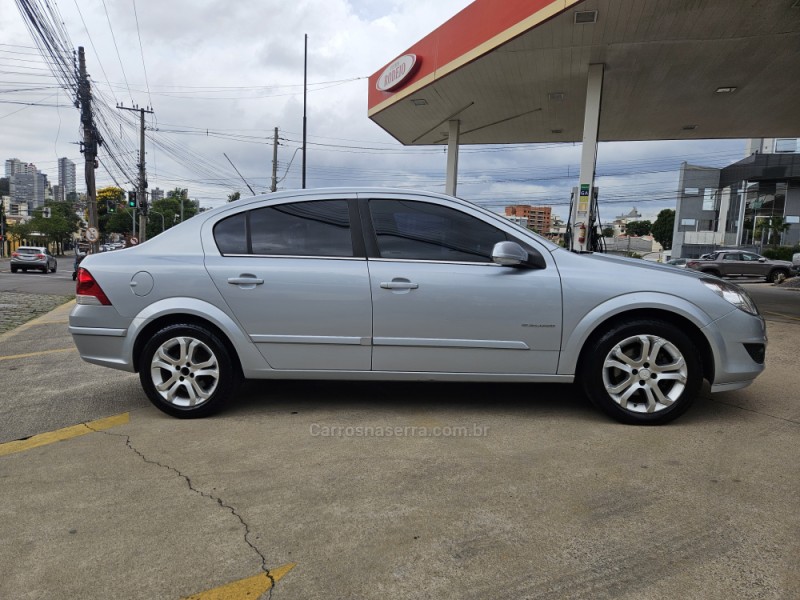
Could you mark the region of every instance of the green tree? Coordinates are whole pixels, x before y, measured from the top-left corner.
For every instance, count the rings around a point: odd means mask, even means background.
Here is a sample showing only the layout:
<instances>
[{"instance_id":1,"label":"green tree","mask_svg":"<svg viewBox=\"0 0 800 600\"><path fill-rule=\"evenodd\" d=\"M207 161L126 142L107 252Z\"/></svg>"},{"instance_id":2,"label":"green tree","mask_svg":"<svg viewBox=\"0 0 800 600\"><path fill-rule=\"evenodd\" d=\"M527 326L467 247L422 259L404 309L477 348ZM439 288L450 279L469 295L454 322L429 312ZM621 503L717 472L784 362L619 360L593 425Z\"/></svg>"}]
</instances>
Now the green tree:
<instances>
[{"instance_id":1,"label":"green tree","mask_svg":"<svg viewBox=\"0 0 800 600\"><path fill-rule=\"evenodd\" d=\"M760 220L755 228L755 240L763 243L765 237L767 243L775 247L779 247L782 234L788 230L791 225L785 222L783 216L771 216Z\"/></svg>"},{"instance_id":2,"label":"green tree","mask_svg":"<svg viewBox=\"0 0 800 600\"><path fill-rule=\"evenodd\" d=\"M614 236L614 230L612 227L608 226L602 229L602 233L603 237L609 237L609 238Z\"/></svg>"},{"instance_id":3,"label":"green tree","mask_svg":"<svg viewBox=\"0 0 800 600\"><path fill-rule=\"evenodd\" d=\"M626 234L630 236L643 236L648 235L651 231L652 225L651 221L647 220L640 221L635 221L631 222L626 225Z\"/></svg>"},{"instance_id":4,"label":"green tree","mask_svg":"<svg viewBox=\"0 0 800 600\"><path fill-rule=\"evenodd\" d=\"M239 200L241 197L240 192L237 191L227 196L228 202L233 202Z\"/></svg>"},{"instance_id":5,"label":"green tree","mask_svg":"<svg viewBox=\"0 0 800 600\"><path fill-rule=\"evenodd\" d=\"M42 209L35 210L33 217L27 223L30 230L27 234L37 233L44 238L37 236L37 242L56 245L54 252L62 255L65 242L69 241L78 228L79 219L75 211L75 205L69 202L55 201L49 201L45 206L50 209L51 217L44 218Z\"/></svg>"},{"instance_id":6,"label":"green tree","mask_svg":"<svg viewBox=\"0 0 800 600\"><path fill-rule=\"evenodd\" d=\"M125 235L131 235L133 228L133 218L131 209L127 207L120 207L116 212L108 216L106 223L106 228L108 233L115 233Z\"/></svg>"},{"instance_id":7,"label":"green tree","mask_svg":"<svg viewBox=\"0 0 800 600\"><path fill-rule=\"evenodd\" d=\"M98 224L102 239L112 232L109 228L109 220L114 214L118 213L125 197L125 192L121 188L114 186L108 186L97 190L96 195L97 204ZM108 208L113 206L114 212L109 213Z\"/></svg>"},{"instance_id":8,"label":"green tree","mask_svg":"<svg viewBox=\"0 0 800 600\"><path fill-rule=\"evenodd\" d=\"M666 250L670 250L672 246L675 216L675 210L669 209L664 209L659 212L656 220L652 226L652 233L655 240Z\"/></svg>"},{"instance_id":9,"label":"green tree","mask_svg":"<svg viewBox=\"0 0 800 600\"><path fill-rule=\"evenodd\" d=\"M186 220L199 213L199 207L198 203L187 198L187 190L178 188L168 193L167 197L153 202L150 204L148 216L148 238L152 238L162 232L162 222L161 215L163 215L163 225L166 230L180 223L181 213L181 203L183 206L183 219Z\"/></svg>"},{"instance_id":10,"label":"green tree","mask_svg":"<svg viewBox=\"0 0 800 600\"><path fill-rule=\"evenodd\" d=\"M18 244L22 244L25 239L26 241L32 231L33 231L30 225L30 222L21 222L13 224L9 224L6 233L9 238Z\"/></svg>"}]
</instances>

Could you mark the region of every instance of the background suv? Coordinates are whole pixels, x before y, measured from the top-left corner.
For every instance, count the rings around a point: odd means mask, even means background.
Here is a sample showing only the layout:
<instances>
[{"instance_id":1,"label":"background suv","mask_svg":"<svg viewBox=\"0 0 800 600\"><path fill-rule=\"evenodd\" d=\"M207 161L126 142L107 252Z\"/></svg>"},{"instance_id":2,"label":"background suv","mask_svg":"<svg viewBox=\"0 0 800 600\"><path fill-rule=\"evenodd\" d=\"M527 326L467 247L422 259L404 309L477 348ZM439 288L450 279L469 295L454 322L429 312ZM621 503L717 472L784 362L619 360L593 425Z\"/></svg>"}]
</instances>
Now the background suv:
<instances>
[{"instance_id":1,"label":"background suv","mask_svg":"<svg viewBox=\"0 0 800 600\"><path fill-rule=\"evenodd\" d=\"M25 272L29 269L33 269L40 270L44 273L57 271L57 260L49 251L46 247L34 247L27 246L20 247L11 254L10 269L12 273L16 273L19 268Z\"/></svg>"}]
</instances>

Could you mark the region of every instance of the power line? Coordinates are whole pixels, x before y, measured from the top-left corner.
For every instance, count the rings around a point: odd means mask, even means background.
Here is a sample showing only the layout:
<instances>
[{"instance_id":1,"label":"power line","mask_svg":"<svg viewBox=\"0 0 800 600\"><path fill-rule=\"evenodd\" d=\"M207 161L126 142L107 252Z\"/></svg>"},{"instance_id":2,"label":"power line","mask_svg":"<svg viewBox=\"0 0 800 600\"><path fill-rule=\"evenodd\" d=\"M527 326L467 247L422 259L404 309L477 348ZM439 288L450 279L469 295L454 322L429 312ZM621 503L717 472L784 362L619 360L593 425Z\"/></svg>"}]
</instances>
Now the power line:
<instances>
[{"instance_id":1,"label":"power line","mask_svg":"<svg viewBox=\"0 0 800 600\"><path fill-rule=\"evenodd\" d=\"M139 43L146 86L147 86L148 99L151 107L153 106L152 98L150 94L150 89L145 62L141 37L138 15L136 7L136 0L132 0L133 7Z\"/></svg>"},{"instance_id":2,"label":"power line","mask_svg":"<svg viewBox=\"0 0 800 600\"><path fill-rule=\"evenodd\" d=\"M116 52L125 82L127 88L130 96L131 103L133 103L132 93L131 93L123 63L122 62L115 36L113 28L108 11L105 0L102 0L102 4L103 4L113 43L115 47Z\"/></svg>"}]
</instances>

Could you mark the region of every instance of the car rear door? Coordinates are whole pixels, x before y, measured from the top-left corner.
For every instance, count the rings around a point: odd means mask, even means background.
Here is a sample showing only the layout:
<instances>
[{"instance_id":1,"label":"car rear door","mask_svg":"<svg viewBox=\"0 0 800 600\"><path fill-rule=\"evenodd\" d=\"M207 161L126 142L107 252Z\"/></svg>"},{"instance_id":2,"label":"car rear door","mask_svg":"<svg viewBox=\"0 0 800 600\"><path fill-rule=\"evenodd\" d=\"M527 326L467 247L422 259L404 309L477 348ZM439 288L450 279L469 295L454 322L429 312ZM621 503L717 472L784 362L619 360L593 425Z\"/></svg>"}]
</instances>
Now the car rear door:
<instances>
[{"instance_id":1,"label":"car rear door","mask_svg":"<svg viewBox=\"0 0 800 600\"><path fill-rule=\"evenodd\" d=\"M742 274L742 268L741 253L737 252L726 252L718 260L720 267L721 274L725 276L736 276Z\"/></svg>"},{"instance_id":2,"label":"car rear door","mask_svg":"<svg viewBox=\"0 0 800 600\"><path fill-rule=\"evenodd\" d=\"M373 370L395 372L479 373L502 374L554 374L557 368L562 326L561 282L555 265L546 250L547 269L503 267L490 261L491 251L496 242L511 239L510 235L495 225L444 200L440 202L412 200L374 194L358 202L363 214L373 306Z\"/></svg>"},{"instance_id":3,"label":"car rear door","mask_svg":"<svg viewBox=\"0 0 800 600\"><path fill-rule=\"evenodd\" d=\"M235 317L272 368L284 370L345 371L369 371L371 364L370 340L372 323L369 277L360 234L353 236L351 211L358 211L345 196L327 195L269 206L265 203L221 219L206 226L213 227L214 249L206 249L206 268Z\"/></svg>"}]
</instances>

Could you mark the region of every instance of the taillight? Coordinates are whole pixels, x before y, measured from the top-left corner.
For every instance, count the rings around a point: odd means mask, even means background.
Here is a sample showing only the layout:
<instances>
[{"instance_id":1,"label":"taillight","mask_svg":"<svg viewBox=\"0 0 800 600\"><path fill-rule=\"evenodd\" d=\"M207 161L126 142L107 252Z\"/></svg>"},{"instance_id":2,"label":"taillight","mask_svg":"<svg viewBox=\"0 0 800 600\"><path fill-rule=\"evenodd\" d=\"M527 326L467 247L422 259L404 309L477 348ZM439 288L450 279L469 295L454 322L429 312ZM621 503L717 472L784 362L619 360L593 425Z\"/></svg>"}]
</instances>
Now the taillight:
<instances>
[{"instance_id":1,"label":"taillight","mask_svg":"<svg viewBox=\"0 0 800 600\"><path fill-rule=\"evenodd\" d=\"M77 304L94 305L111 305L110 301L89 271L84 268L80 267L78 269L76 289L76 300Z\"/></svg>"},{"instance_id":2,"label":"taillight","mask_svg":"<svg viewBox=\"0 0 800 600\"><path fill-rule=\"evenodd\" d=\"M17 258L20 256L18 252L12 252L12 257Z\"/></svg>"},{"instance_id":3,"label":"taillight","mask_svg":"<svg viewBox=\"0 0 800 600\"><path fill-rule=\"evenodd\" d=\"M46 258L44 254L37 254L36 257L38 259L44 259Z\"/></svg>"}]
</instances>

